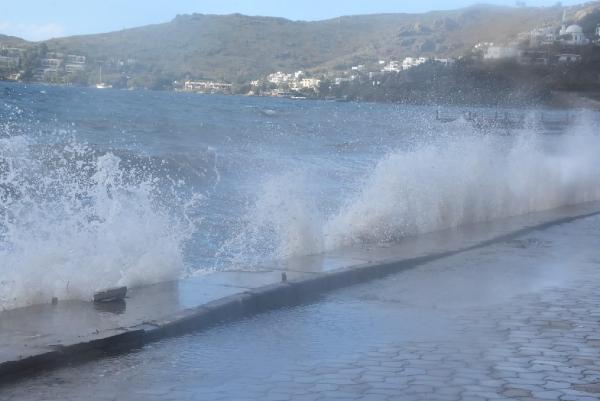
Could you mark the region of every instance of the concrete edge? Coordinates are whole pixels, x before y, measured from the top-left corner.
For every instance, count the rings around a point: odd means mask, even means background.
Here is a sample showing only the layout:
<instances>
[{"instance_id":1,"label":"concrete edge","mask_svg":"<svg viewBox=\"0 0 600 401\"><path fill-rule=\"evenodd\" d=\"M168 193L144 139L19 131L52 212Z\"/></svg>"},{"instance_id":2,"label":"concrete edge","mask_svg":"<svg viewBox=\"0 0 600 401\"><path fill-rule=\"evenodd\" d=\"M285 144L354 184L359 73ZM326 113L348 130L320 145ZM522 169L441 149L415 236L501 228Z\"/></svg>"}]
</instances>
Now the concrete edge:
<instances>
[{"instance_id":1,"label":"concrete edge","mask_svg":"<svg viewBox=\"0 0 600 401\"><path fill-rule=\"evenodd\" d=\"M536 231L594 216L600 215L600 211L561 218L527 227L465 247L402 260L392 260L375 263L366 263L317 274L307 277L269 285L222 298L177 314L167 321L155 321L145 322L141 325L123 329L117 334L94 340L57 348L52 351L32 356L19 360L0 363L0 383L25 379L30 375L45 370L58 368L71 364L84 362L107 356L129 352L149 343L207 329L219 324L238 320L269 311L298 305L312 301L318 296L330 291L366 282L410 269L432 261L506 241Z\"/></svg>"}]
</instances>

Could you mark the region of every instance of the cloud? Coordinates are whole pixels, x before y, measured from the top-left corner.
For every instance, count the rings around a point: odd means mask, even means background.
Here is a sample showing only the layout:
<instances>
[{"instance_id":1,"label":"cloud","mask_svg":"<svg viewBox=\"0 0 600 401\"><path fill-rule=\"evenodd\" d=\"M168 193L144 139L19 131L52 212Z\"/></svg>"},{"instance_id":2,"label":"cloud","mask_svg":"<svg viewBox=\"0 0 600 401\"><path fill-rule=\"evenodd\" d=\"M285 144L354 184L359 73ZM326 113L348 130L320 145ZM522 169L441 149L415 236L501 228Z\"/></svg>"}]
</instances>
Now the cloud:
<instances>
[{"instance_id":1,"label":"cloud","mask_svg":"<svg viewBox=\"0 0 600 401\"><path fill-rule=\"evenodd\" d=\"M39 41L57 37L65 36L65 30L63 26L59 24L51 22L45 23L15 23L8 21L4 21L0 20L0 34L15 36L32 41Z\"/></svg>"}]
</instances>

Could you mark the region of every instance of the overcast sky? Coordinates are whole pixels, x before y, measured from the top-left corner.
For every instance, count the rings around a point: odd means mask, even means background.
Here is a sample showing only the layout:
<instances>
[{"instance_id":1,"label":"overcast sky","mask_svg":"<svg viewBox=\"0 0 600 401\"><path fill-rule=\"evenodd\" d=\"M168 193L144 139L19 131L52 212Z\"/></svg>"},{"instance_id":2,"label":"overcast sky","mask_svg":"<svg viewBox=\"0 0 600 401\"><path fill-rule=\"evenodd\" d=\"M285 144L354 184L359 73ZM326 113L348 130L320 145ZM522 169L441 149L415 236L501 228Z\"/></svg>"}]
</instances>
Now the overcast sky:
<instances>
[{"instance_id":1,"label":"overcast sky","mask_svg":"<svg viewBox=\"0 0 600 401\"><path fill-rule=\"evenodd\" d=\"M317 20L331 18L342 15L390 12L420 12L438 9L450 9L462 7L477 3L489 3L507 5L514 5L516 1L496 0L485 1L467 0L303 0L291 1L287 0L0 0L0 33L22 37L31 40L39 40L62 36L105 32L149 24L170 21L175 15L194 12L218 14L241 13L251 15L275 16L298 20ZM556 4L556 0L528 0L526 5L537 6L550 6ZM562 0L563 5L579 4L582 0Z\"/></svg>"}]
</instances>

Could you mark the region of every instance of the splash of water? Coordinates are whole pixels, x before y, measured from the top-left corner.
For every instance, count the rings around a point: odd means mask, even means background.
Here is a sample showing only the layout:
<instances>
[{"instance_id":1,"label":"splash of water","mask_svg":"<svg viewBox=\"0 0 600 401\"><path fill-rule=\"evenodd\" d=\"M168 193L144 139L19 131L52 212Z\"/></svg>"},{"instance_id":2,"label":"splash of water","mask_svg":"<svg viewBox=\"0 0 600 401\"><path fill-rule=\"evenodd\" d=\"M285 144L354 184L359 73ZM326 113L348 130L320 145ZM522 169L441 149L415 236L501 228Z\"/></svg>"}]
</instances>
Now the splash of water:
<instances>
[{"instance_id":1,"label":"splash of water","mask_svg":"<svg viewBox=\"0 0 600 401\"><path fill-rule=\"evenodd\" d=\"M237 235L226 243L222 251L232 265L255 264L265 259L282 258L318 253L356 245L399 241L404 237L479 222L557 208L562 206L600 200L600 170L597 166L597 156L600 152L600 138L588 123L582 123L561 136L543 135L528 129L514 136L479 135L476 131L449 134L431 143L388 153L375 164L373 169L354 184L355 190L339 202L336 210L328 212L319 207L319 196L312 187L305 185L309 178L300 174L283 174L270 177L260 191L256 201L249 207Z\"/></svg>"},{"instance_id":2,"label":"splash of water","mask_svg":"<svg viewBox=\"0 0 600 401\"><path fill-rule=\"evenodd\" d=\"M73 140L57 145L41 145L29 136L5 134L0 140L0 255L2 276L0 280L0 308L7 309L40 303L48 303L55 296L61 299L90 299L96 290L119 285L136 286L177 279L184 272L183 247L195 229L195 224L186 217L186 211L196 205L200 198L177 199L176 191L163 185L146 168L124 169L120 158L109 152L99 153ZM184 205L175 212L168 206L169 202Z\"/></svg>"}]
</instances>

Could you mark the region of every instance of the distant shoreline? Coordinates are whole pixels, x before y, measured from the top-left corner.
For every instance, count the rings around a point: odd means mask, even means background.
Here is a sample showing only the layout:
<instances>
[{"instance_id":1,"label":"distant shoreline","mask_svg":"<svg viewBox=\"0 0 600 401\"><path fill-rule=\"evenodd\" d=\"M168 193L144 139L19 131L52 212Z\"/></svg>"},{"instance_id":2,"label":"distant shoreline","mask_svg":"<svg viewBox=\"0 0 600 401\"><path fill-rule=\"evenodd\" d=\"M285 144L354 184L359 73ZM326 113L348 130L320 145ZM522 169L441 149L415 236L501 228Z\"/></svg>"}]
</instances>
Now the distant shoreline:
<instances>
[{"instance_id":1,"label":"distant shoreline","mask_svg":"<svg viewBox=\"0 0 600 401\"><path fill-rule=\"evenodd\" d=\"M372 104L391 104L413 106L467 106L478 107L482 106L504 108L520 107L524 106L522 102L511 104L487 104L467 102L402 102L336 98L327 98L320 96L292 97L290 96L271 96L240 94L187 92L168 89L130 88L120 88L98 89L93 86L84 85L38 82L27 82L4 80L0 80L0 83L12 85L31 85L43 87L57 87L89 89L102 92L109 91L139 91L170 92L178 94L212 96L225 96L286 99L291 100L345 102ZM559 110L584 109L595 111L600 111L600 93L593 92L569 91L552 91L549 99L542 101L531 101L529 106L533 107L537 106L541 106Z\"/></svg>"}]
</instances>

